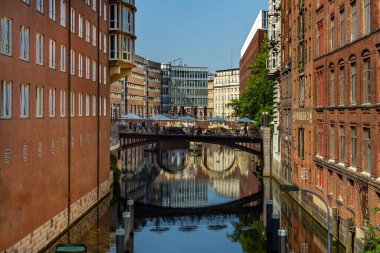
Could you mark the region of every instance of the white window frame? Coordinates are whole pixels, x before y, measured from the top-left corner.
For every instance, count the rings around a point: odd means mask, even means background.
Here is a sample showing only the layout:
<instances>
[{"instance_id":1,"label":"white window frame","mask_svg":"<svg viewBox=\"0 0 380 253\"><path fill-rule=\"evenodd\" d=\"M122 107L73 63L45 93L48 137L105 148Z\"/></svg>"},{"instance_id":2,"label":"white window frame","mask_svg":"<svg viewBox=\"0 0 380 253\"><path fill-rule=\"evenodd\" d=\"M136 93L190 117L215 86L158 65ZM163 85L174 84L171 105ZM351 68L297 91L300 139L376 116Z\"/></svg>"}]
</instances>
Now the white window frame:
<instances>
[{"instance_id":1,"label":"white window frame","mask_svg":"<svg viewBox=\"0 0 380 253\"><path fill-rule=\"evenodd\" d=\"M90 23L87 19L86 22L86 39L85 37L86 41L90 43Z\"/></svg>"},{"instance_id":2,"label":"white window frame","mask_svg":"<svg viewBox=\"0 0 380 253\"><path fill-rule=\"evenodd\" d=\"M107 38L106 34L104 34L103 43L103 52L106 53L107 53Z\"/></svg>"},{"instance_id":3,"label":"white window frame","mask_svg":"<svg viewBox=\"0 0 380 253\"><path fill-rule=\"evenodd\" d=\"M42 86L37 86L36 89L36 118L43 118L44 110L44 87Z\"/></svg>"},{"instance_id":4,"label":"white window frame","mask_svg":"<svg viewBox=\"0 0 380 253\"><path fill-rule=\"evenodd\" d=\"M83 54L79 53L78 56L78 75L79 77L83 77Z\"/></svg>"},{"instance_id":5,"label":"white window frame","mask_svg":"<svg viewBox=\"0 0 380 253\"><path fill-rule=\"evenodd\" d=\"M51 39L49 39L49 67L53 69L57 68L56 67L56 41Z\"/></svg>"},{"instance_id":6,"label":"white window frame","mask_svg":"<svg viewBox=\"0 0 380 253\"><path fill-rule=\"evenodd\" d=\"M83 38L83 16L80 14L78 14L78 36L81 38Z\"/></svg>"},{"instance_id":7,"label":"white window frame","mask_svg":"<svg viewBox=\"0 0 380 253\"><path fill-rule=\"evenodd\" d=\"M103 116L107 116L107 106L106 97L104 97L103 100Z\"/></svg>"},{"instance_id":8,"label":"white window frame","mask_svg":"<svg viewBox=\"0 0 380 253\"><path fill-rule=\"evenodd\" d=\"M54 21L56 20L56 0L49 0L49 18Z\"/></svg>"},{"instance_id":9,"label":"white window frame","mask_svg":"<svg viewBox=\"0 0 380 253\"><path fill-rule=\"evenodd\" d=\"M93 95L92 100L92 108L93 106L92 111L92 116L96 116L96 110L97 110L96 108L97 104L97 100L96 95Z\"/></svg>"},{"instance_id":10,"label":"white window frame","mask_svg":"<svg viewBox=\"0 0 380 253\"><path fill-rule=\"evenodd\" d=\"M70 51L70 73L71 75L75 75L75 51L76 50L72 49Z\"/></svg>"},{"instance_id":11,"label":"white window frame","mask_svg":"<svg viewBox=\"0 0 380 253\"><path fill-rule=\"evenodd\" d=\"M96 72L97 66L97 64L95 60L93 60L92 67L92 81L96 81L96 74L97 70Z\"/></svg>"},{"instance_id":12,"label":"white window frame","mask_svg":"<svg viewBox=\"0 0 380 253\"><path fill-rule=\"evenodd\" d=\"M66 72L66 47L65 45L61 45L61 59L60 63L61 65L60 69L62 72Z\"/></svg>"},{"instance_id":13,"label":"white window frame","mask_svg":"<svg viewBox=\"0 0 380 253\"><path fill-rule=\"evenodd\" d=\"M54 88L50 88L49 91L49 117L51 118L55 118L56 114L56 89Z\"/></svg>"},{"instance_id":14,"label":"white window frame","mask_svg":"<svg viewBox=\"0 0 380 253\"><path fill-rule=\"evenodd\" d=\"M109 37L110 40L109 45L109 59L112 60L118 60L119 56L118 43L118 38L116 34L110 34ZM113 43L112 44L112 39L113 41ZM115 38L113 39L111 38Z\"/></svg>"},{"instance_id":15,"label":"white window frame","mask_svg":"<svg viewBox=\"0 0 380 253\"><path fill-rule=\"evenodd\" d=\"M107 69L105 65L103 67L103 84L106 85L107 79Z\"/></svg>"},{"instance_id":16,"label":"white window frame","mask_svg":"<svg viewBox=\"0 0 380 253\"><path fill-rule=\"evenodd\" d=\"M70 104L71 102L70 107L71 110L70 115L71 117L75 117L75 93L76 92L72 91L70 97Z\"/></svg>"},{"instance_id":17,"label":"white window frame","mask_svg":"<svg viewBox=\"0 0 380 253\"><path fill-rule=\"evenodd\" d=\"M1 86L1 91L0 89L1 94L1 98L0 96L1 102L1 115L0 115L2 119L8 119L12 118L12 81L2 81Z\"/></svg>"},{"instance_id":18,"label":"white window frame","mask_svg":"<svg viewBox=\"0 0 380 253\"><path fill-rule=\"evenodd\" d=\"M92 27L93 30L92 35L92 42L93 46L97 47L96 46L97 40L97 28L94 24Z\"/></svg>"},{"instance_id":19,"label":"white window frame","mask_svg":"<svg viewBox=\"0 0 380 253\"><path fill-rule=\"evenodd\" d=\"M86 116L90 116L90 95L88 94L86 94L86 113L85 111L86 115Z\"/></svg>"},{"instance_id":20,"label":"white window frame","mask_svg":"<svg viewBox=\"0 0 380 253\"><path fill-rule=\"evenodd\" d=\"M99 31L99 50L102 51L102 39L103 35L102 37L102 31Z\"/></svg>"},{"instance_id":21,"label":"white window frame","mask_svg":"<svg viewBox=\"0 0 380 253\"><path fill-rule=\"evenodd\" d=\"M61 117L65 117L66 115L66 90L61 90L60 95L60 115Z\"/></svg>"},{"instance_id":22,"label":"white window frame","mask_svg":"<svg viewBox=\"0 0 380 253\"><path fill-rule=\"evenodd\" d=\"M81 117L83 116L83 93L78 93L78 116Z\"/></svg>"},{"instance_id":23,"label":"white window frame","mask_svg":"<svg viewBox=\"0 0 380 253\"><path fill-rule=\"evenodd\" d=\"M109 29L112 30L118 30L120 26L119 23L119 5L117 4L110 4L109 7L110 14L109 21ZM111 10L113 9L114 11L114 15L111 15Z\"/></svg>"},{"instance_id":24,"label":"white window frame","mask_svg":"<svg viewBox=\"0 0 380 253\"><path fill-rule=\"evenodd\" d=\"M76 17L75 19L76 13L76 12L74 8L72 7L71 6L70 15L70 21L71 19L70 27L71 25L70 29L72 33L75 33L75 23Z\"/></svg>"},{"instance_id":25,"label":"white window frame","mask_svg":"<svg viewBox=\"0 0 380 253\"><path fill-rule=\"evenodd\" d=\"M98 78L100 84L102 80L102 64L99 64L99 70L98 71L99 77Z\"/></svg>"},{"instance_id":26,"label":"white window frame","mask_svg":"<svg viewBox=\"0 0 380 253\"><path fill-rule=\"evenodd\" d=\"M103 97L99 96L99 116L102 116L102 98Z\"/></svg>"},{"instance_id":27,"label":"white window frame","mask_svg":"<svg viewBox=\"0 0 380 253\"><path fill-rule=\"evenodd\" d=\"M20 89L20 118L29 118L29 103L30 85L28 84L21 84Z\"/></svg>"},{"instance_id":28,"label":"white window frame","mask_svg":"<svg viewBox=\"0 0 380 253\"><path fill-rule=\"evenodd\" d=\"M66 12L67 4L66 0L61 0L61 4L60 13L61 17L60 18L60 25L64 27L66 27Z\"/></svg>"},{"instance_id":29,"label":"white window frame","mask_svg":"<svg viewBox=\"0 0 380 253\"><path fill-rule=\"evenodd\" d=\"M104 2L103 7L104 7L103 10L104 16L103 14L104 21L107 21L107 6L106 2Z\"/></svg>"},{"instance_id":30,"label":"white window frame","mask_svg":"<svg viewBox=\"0 0 380 253\"><path fill-rule=\"evenodd\" d=\"M29 45L30 47L29 38L30 32L29 28L25 26L21 26L20 29L20 59L27 61L29 61Z\"/></svg>"},{"instance_id":31,"label":"white window frame","mask_svg":"<svg viewBox=\"0 0 380 253\"><path fill-rule=\"evenodd\" d=\"M90 67L91 69L90 64L91 64L90 62L90 58L88 57L86 57L86 79L90 79Z\"/></svg>"},{"instance_id":32,"label":"white window frame","mask_svg":"<svg viewBox=\"0 0 380 253\"><path fill-rule=\"evenodd\" d=\"M97 0L93 0L92 8L94 12L95 11L96 13L97 9L96 11L97 7Z\"/></svg>"},{"instance_id":33,"label":"white window frame","mask_svg":"<svg viewBox=\"0 0 380 253\"><path fill-rule=\"evenodd\" d=\"M10 56L12 56L12 20L6 17L2 17L1 20L1 44L0 49L1 53Z\"/></svg>"},{"instance_id":34,"label":"white window frame","mask_svg":"<svg viewBox=\"0 0 380 253\"><path fill-rule=\"evenodd\" d=\"M44 55L44 35L40 34L41 33L36 33L36 64L41 65L43 65Z\"/></svg>"},{"instance_id":35,"label":"white window frame","mask_svg":"<svg viewBox=\"0 0 380 253\"><path fill-rule=\"evenodd\" d=\"M41 13L44 13L44 0L36 0L36 10Z\"/></svg>"}]
</instances>

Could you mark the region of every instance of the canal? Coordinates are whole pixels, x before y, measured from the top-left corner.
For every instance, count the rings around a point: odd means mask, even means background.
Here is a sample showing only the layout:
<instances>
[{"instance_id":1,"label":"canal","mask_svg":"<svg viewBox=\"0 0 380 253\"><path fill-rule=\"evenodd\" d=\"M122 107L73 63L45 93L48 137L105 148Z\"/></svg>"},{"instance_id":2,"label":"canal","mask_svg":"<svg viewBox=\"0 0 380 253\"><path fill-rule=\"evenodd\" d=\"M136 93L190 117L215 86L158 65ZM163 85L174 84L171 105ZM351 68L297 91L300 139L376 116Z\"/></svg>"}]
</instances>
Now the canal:
<instances>
[{"instance_id":1,"label":"canal","mask_svg":"<svg viewBox=\"0 0 380 253\"><path fill-rule=\"evenodd\" d=\"M287 252L314 253L327 253L326 242L327 232L287 194L281 192L276 181L260 177L258 158L248 153L231 148L213 144L186 142L172 142L166 141L158 144L131 148L121 152L121 167L123 172L118 182L114 184L113 193L88 213L83 218L52 245L48 251L53 253L57 244L64 243L85 243L89 252L115 252L115 230L123 226L127 200L134 199L133 231L128 243L128 252L141 253L208 252L233 253L266 252L265 229L265 215L264 208L266 201L272 197L274 211L280 214L280 227L287 230ZM345 252L341 248L334 245L332 252Z\"/></svg>"}]
</instances>

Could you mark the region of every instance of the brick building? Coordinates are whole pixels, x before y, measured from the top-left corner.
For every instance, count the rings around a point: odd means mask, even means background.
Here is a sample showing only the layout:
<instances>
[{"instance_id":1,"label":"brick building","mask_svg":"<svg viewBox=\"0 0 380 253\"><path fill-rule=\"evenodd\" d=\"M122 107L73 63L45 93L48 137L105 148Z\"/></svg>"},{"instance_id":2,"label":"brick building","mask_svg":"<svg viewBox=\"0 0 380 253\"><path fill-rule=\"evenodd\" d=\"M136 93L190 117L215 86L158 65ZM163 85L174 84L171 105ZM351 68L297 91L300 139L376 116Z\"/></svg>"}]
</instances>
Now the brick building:
<instances>
[{"instance_id":1,"label":"brick building","mask_svg":"<svg viewBox=\"0 0 380 253\"><path fill-rule=\"evenodd\" d=\"M338 1L312 1L304 0L296 4L292 1L283 1L281 6L282 24L282 45L283 62L281 91L282 141L282 158L287 177L292 182L302 187L319 193L327 200L332 212L338 219L333 222L333 236L346 246L347 252L361 252L364 246L365 223L368 219L372 225L379 227L380 216L371 212L374 207L380 207L380 145L378 141L380 132L380 64L380 36L379 1L362 0ZM325 224L326 211L323 204L315 199L309 203L304 202L304 197L298 199L308 209L319 212L320 216L315 217Z\"/></svg>"},{"instance_id":2,"label":"brick building","mask_svg":"<svg viewBox=\"0 0 380 253\"><path fill-rule=\"evenodd\" d=\"M261 10L256 18L254 23L245 41L241 50L241 57L239 65L240 75L240 95L241 95L247 83L249 75L251 74L251 70L247 68L248 65L253 63L260 51L260 46L263 40L268 28L268 11Z\"/></svg>"},{"instance_id":3,"label":"brick building","mask_svg":"<svg viewBox=\"0 0 380 253\"><path fill-rule=\"evenodd\" d=\"M0 57L0 155L0 252L36 252L41 249L108 193L110 187L109 152L109 88L107 47L108 25L108 1L24 0L3 0L0 6L1 34Z\"/></svg>"},{"instance_id":4,"label":"brick building","mask_svg":"<svg viewBox=\"0 0 380 253\"><path fill-rule=\"evenodd\" d=\"M126 78L125 94L124 101L126 114L131 113L139 115L142 117L150 117L161 113L161 63L148 60L140 56L136 55L136 67L132 69L132 74Z\"/></svg>"}]
</instances>

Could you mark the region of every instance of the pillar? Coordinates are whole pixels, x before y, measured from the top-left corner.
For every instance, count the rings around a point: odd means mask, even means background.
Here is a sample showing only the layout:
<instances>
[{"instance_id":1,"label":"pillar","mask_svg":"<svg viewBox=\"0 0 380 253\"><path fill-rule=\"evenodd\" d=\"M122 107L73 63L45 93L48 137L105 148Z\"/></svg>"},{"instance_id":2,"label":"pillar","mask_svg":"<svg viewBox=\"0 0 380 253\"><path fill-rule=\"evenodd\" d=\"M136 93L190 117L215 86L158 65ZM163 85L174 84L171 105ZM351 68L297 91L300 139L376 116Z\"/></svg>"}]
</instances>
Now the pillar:
<instances>
[{"instance_id":1,"label":"pillar","mask_svg":"<svg viewBox=\"0 0 380 253\"><path fill-rule=\"evenodd\" d=\"M266 177L270 177L271 175L271 132L270 127L267 127L263 126L260 128L263 140L262 151L263 159L263 163L262 167L263 171L263 176Z\"/></svg>"}]
</instances>

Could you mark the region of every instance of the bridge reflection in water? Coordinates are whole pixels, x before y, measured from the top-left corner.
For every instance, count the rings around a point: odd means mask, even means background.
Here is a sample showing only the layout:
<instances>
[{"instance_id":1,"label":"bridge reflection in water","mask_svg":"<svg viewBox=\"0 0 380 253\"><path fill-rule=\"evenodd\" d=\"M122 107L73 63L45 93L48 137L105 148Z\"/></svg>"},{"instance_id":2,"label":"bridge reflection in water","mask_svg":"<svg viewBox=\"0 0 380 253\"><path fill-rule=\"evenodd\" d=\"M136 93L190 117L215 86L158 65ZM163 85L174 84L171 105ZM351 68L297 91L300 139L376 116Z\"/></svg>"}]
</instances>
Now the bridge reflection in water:
<instances>
[{"instance_id":1,"label":"bridge reflection in water","mask_svg":"<svg viewBox=\"0 0 380 253\"><path fill-rule=\"evenodd\" d=\"M267 190L271 188L275 210L281 214L281 226L288 230L289 248L295 252L309 252L322 253L327 251L324 244L326 232L288 196L280 192L277 184L266 179L263 181L255 175L257 157L230 147L224 147L214 144L171 141L167 141L148 146L133 146L120 152L123 172L118 185L117 183L112 201L105 199L106 204L95 208L75 226L64 234L57 243L85 243L92 252L113 252L109 250L115 243L115 229L123 224L122 212L126 210L126 201L131 198L135 200L134 227L134 235L131 239L130 252L144 253L149 252L222 252L265 252L263 204L266 196L268 198ZM54 253L54 244L48 251Z\"/></svg>"}]
</instances>

